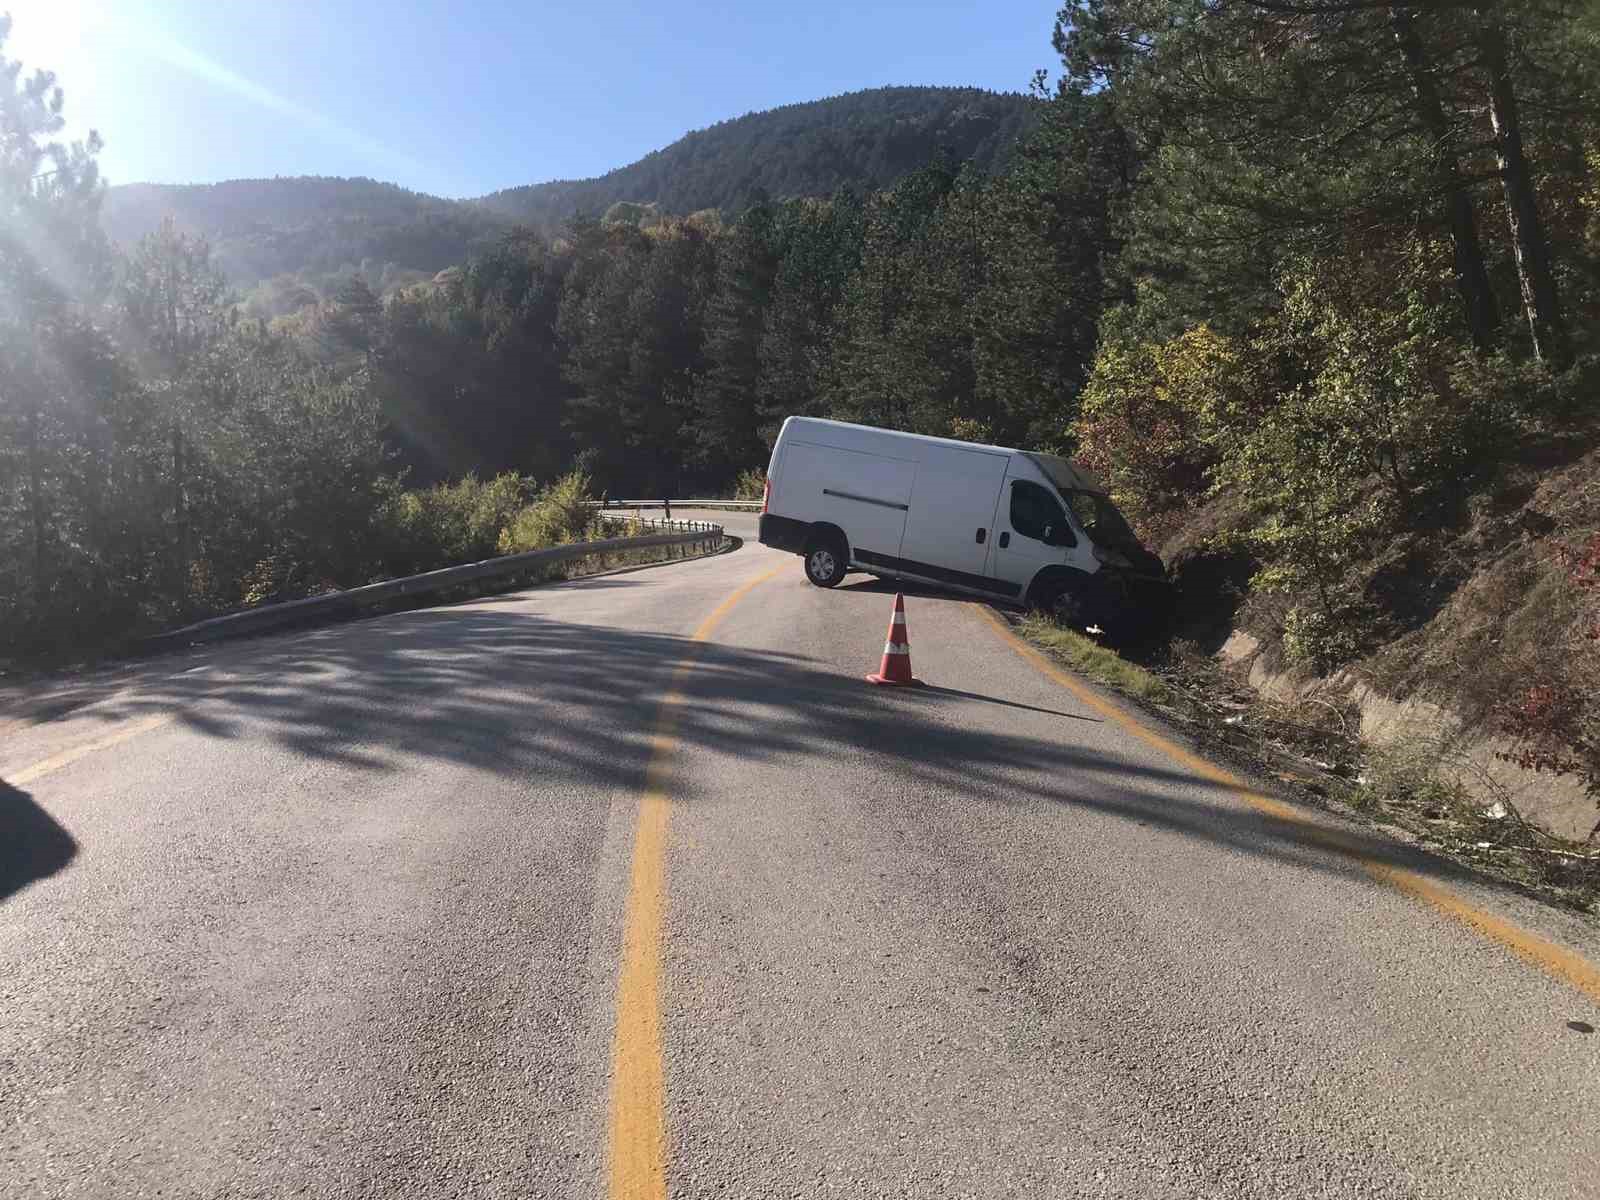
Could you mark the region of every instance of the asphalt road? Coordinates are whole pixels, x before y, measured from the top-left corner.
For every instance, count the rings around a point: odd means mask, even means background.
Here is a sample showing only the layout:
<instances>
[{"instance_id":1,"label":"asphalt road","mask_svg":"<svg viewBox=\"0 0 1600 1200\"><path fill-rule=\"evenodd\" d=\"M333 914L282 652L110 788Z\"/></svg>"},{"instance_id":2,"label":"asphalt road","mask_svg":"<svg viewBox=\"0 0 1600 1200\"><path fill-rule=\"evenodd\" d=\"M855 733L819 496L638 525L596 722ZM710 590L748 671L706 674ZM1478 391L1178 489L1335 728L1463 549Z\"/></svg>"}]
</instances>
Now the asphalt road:
<instances>
[{"instance_id":1,"label":"asphalt road","mask_svg":"<svg viewBox=\"0 0 1600 1200\"><path fill-rule=\"evenodd\" d=\"M751 544L732 554L195 652L0 701L0 1158L0 1194L9 1197L482 1196L620 1196L614 1140L657 1119L671 1196L1138 1197L1568 1197L1600 1195L1600 1034L1596 999L1190 770L1037 670L969 603L930 595L907 598L918 691L871 688L892 593L866 580L827 593L807 586L798 561ZM1366 863L1409 862L1473 905L1600 961L1593 929L1457 878L1369 835L1350 833ZM665 1094L611 1094L621 1061Z\"/></svg>"}]
</instances>

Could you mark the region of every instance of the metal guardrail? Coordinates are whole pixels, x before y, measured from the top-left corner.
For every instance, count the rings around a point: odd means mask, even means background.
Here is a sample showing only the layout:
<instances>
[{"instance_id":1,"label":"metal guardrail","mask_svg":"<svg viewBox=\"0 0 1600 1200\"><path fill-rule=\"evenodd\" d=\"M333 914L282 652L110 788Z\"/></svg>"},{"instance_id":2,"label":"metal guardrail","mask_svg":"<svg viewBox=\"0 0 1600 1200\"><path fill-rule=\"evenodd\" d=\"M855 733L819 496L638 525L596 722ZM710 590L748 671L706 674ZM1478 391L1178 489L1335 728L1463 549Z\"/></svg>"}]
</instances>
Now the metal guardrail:
<instances>
[{"instance_id":1,"label":"metal guardrail","mask_svg":"<svg viewBox=\"0 0 1600 1200\"><path fill-rule=\"evenodd\" d=\"M625 513L601 511L595 515L600 521L621 523L656 532L692 532L710 529L721 531L723 527L713 523L688 520L659 518L649 518Z\"/></svg>"},{"instance_id":2,"label":"metal guardrail","mask_svg":"<svg viewBox=\"0 0 1600 1200\"><path fill-rule=\"evenodd\" d=\"M609 499L605 501L593 501L593 505L601 508L662 509L669 506L678 506L689 509L701 509L758 512L762 507L762 501L720 500L716 499L625 500Z\"/></svg>"},{"instance_id":3,"label":"metal guardrail","mask_svg":"<svg viewBox=\"0 0 1600 1200\"><path fill-rule=\"evenodd\" d=\"M238 613L212 618L145 640L150 648L208 638L249 634L293 624L314 617L343 616L392 599L438 592L481 579L510 577L542 567L602 554L657 547L696 546L721 542L725 536L722 526L710 522L641 520L604 515L606 520L625 520L660 532L598 540L509 555L287 602L262 606Z\"/></svg>"}]
</instances>

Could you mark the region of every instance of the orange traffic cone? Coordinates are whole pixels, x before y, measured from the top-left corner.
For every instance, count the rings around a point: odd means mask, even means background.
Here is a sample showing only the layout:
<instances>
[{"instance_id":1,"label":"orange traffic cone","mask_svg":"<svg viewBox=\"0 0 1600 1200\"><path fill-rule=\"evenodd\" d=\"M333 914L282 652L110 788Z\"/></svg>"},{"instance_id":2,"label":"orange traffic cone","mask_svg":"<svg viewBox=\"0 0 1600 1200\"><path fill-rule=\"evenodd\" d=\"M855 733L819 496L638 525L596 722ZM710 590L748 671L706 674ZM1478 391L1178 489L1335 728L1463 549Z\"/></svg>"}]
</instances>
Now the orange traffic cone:
<instances>
[{"instance_id":1,"label":"orange traffic cone","mask_svg":"<svg viewBox=\"0 0 1600 1200\"><path fill-rule=\"evenodd\" d=\"M912 673L903 594L897 594L895 600L879 673L865 675L868 682L879 685L906 686L921 686L922 681L914 678Z\"/></svg>"}]
</instances>

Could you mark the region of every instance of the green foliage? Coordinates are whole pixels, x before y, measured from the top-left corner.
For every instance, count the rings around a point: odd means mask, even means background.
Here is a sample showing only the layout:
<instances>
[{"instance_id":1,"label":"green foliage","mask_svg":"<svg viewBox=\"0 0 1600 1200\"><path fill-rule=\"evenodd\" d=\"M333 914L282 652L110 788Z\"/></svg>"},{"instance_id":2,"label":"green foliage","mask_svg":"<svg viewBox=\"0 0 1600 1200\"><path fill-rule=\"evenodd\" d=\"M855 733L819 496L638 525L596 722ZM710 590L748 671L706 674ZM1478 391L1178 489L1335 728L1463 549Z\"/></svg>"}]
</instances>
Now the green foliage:
<instances>
[{"instance_id":1,"label":"green foliage","mask_svg":"<svg viewBox=\"0 0 1600 1200\"><path fill-rule=\"evenodd\" d=\"M388 574L412 574L453 564L483 560L501 552L502 531L515 523L538 493L533 479L505 472L485 482L470 474L453 484L440 484L427 489L404 490L393 480L384 483L384 501L376 516L382 545L386 546L385 567Z\"/></svg>"},{"instance_id":2,"label":"green foliage","mask_svg":"<svg viewBox=\"0 0 1600 1200\"><path fill-rule=\"evenodd\" d=\"M1449 750L1437 737L1418 732L1416 736L1399 737L1385 747L1366 748L1361 781L1343 786L1338 792L1339 798L1360 809L1387 813L1407 809L1430 811L1438 815L1462 816L1475 815L1480 807L1448 768Z\"/></svg>"},{"instance_id":3,"label":"green foliage","mask_svg":"<svg viewBox=\"0 0 1600 1200\"><path fill-rule=\"evenodd\" d=\"M1146 536L1156 539L1207 485L1207 474L1217 463L1217 451L1198 430L1240 424L1233 414L1243 415L1243 356L1236 343L1202 324L1169 341L1157 344L1108 338L1097 355L1084 395L1077 427L1078 456L1110 486L1128 516ZM1209 442L1226 442L1226 437L1212 437Z\"/></svg>"},{"instance_id":4,"label":"green foliage","mask_svg":"<svg viewBox=\"0 0 1600 1200\"><path fill-rule=\"evenodd\" d=\"M1077 426L1081 455L1104 475L1145 531L1159 534L1180 521L1196 496L1220 488L1236 493L1256 516L1244 539L1261 567L1253 584L1293 600L1283 640L1290 657L1325 670L1357 654L1364 644L1357 567L1380 545L1493 462L1509 436L1551 390L1529 389L1526 373L1504 357L1482 359L1457 337L1443 257L1430 240L1410 237L1361 260L1305 254L1286 261L1273 284L1270 306L1230 337L1203 323L1165 340L1149 341L1139 331L1162 328L1136 307L1109 321Z\"/></svg>"},{"instance_id":5,"label":"green foliage","mask_svg":"<svg viewBox=\"0 0 1600 1200\"><path fill-rule=\"evenodd\" d=\"M654 203L637 203L629 201L617 201L607 208L601 219L602 224L620 224L642 229L657 226L661 220L660 207Z\"/></svg>"},{"instance_id":6,"label":"green foliage","mask_svg":"<svg viewBox=\"0 0 1600 1200\"><path fill-rule=\"evenodd\" d=\"M539 494L535 501L521 509L502 529L497 540L497 552L501 554L520 553L583 540L596 534L589 477L579 471L573 471L562 477Z\"/></svg>"},{"instance_id":7,"label":"green foliage","mask_svg":"<svg viewBox=\"0 0 1600 1200\"><path fill-rule=\"evenodd\" d=\"M1295 606L1289 610L1284 618L1282 644L1288 661L1323 673L1355 657L1361 648L1357 619L1349 612L1327 607ZM1312 565L1320 568L1323 561L1317 560Z\"/></svg>"},{"instance_id":8,"label":"green foliage","mask_svg":"<svg viewBox=\"0 0 1600 1200\"><path fill-rule=\"evenodd\" d=\"M941 249L937 225L957 178L948 161L941 159L902 180L894 189L867 198L860 264L847 281L840 304L839 330L822 393L829 413L845 419L925 433L943 433L956 412L957 392L971 393L970 342L960 327L960 293Z\"/></svg>"},{"instance_id":9,"label":"green foliage","mask_svg":"<svg viewBox=\"0 0 1600 1200\"><path fill-rule=\"evenodd\" d=\"M569 460L574 449L563 425L567 395L555 326L573 259L553 253L545 241L527 233L510 236L438 284L404 292L386 303L368 363L373 390L383 399L390 440L417 481L428 483L459 477L468 472L520 471L551 478Z\"/></svg>"},{"instance_id":10,"label":"green foliage","mask_svg":"<svg viewBox=\"0 0 1600 1200\"><path fill-rule=\"evenodd\" d=\"M0 565L0 646L54 638L54 625L89 628L126 610L128 599L124 592L98 585L95 558L117 517L104 475L114 391L115 346L92 318L108 277L109 258L95 221L102 191L94 159L98 139L68 146L57 139L64 126L62 93L48 71L24 75L22 64L3 57L11 17L0 15Z\"/></svg>"},{"instance_id":11,"label":"green foliage","mask_svg":"<svg viewBox=\"0 0 1600 1200\"><path fill-rule=\"evenodd\" d=\"M997 440L1065 452L1072 450L1068 432L1097 347L1097 327L1104 307L1119 299L1117 285L1106 275L1121 249L1115 213L1125 202L1134 167L1130 142L1106 99L1066 93L1044 106L1036 129L1019 143L1011 168L999 176L978 207L981 289L970 305L976 397L974 406Z\"/></svg>"},{"instance_id":12,"label":"green foliage","mask_svg":"<svg viewBox=\"0 0 1600 1200\"><path fill-rule=\"evenodd\" d=\"M978 418L964 417L956 417L951 419L949 426L949 436L958 440L987 444L992 444L995 440L991 426L985 421Z\"/></svg>"},{"instance_id":13,"label":"green foliage","mask_svg":"<svg viewBox=\"0 0 1600 1200\"><path fill-rule=\"evenodd\" d=\"M748 468L741 472L736 479L733 499L743 501L760 501L764 499L767 480L765 468Z\"/></svg>"},{"instance_id":14,"label":"green foliage","mask_svg":"<svg viewBox=\"0 0 1600 1200\"><path fill-rule=\"evenodd\" d=\"M827 411L822 393L837 335L837 314L846 286L861 261L864 211L858 195L843 190L830 201L794 201L782 206L773 227L780 258L775 274L770 305L764 319L755 394L761 436L770 445L783 419L791 415L821 415Z\"/></svg>"},{"instance_id":15,"label":"green foliage","mask_svg":"<svg viewBox=\"0 0 1600 1200\"><path fill-rule=\"evenodd\" d=\"M1289 267L1279 282L1280 310L1252 332L1253 358L1275 364L1275 376L1248 401L1195 409L1199 440L1218 455L1210 475L1215 485L1235 488L1264 515L1250 537L1264 566L1255 583L1266 590L1309 595L1316 613L1302 612L1286 635L1289 647L1323 670L1355 653L1360 643L1353 629L1353 565L1445 491L1487 465L1510 428L1505 397L1460 386L1479 374L1472 352L1441 334L1438 290L1431 291L1426 246L1402 246L1387 264L1304 260Z\"/></svg>"},{"instance_id":16,"label":"green foliage","mask_svg":"<svg viewBox=\"0 0 1600 1200\"><path fill-rule=\"evenodd\" d=\"M651 495L677 493L683 478L682 426L693 406L698 381L704 373L705 303L715 281L715 247L696 226L669 221L647 235L628 226L578 223L573 228L574 257L555 322L563 379L570 389L566 419L580 441L595 452L600 475Z\"/></svg>"},{"instance_id":17,"label":"green foliage","mask_svg":"<svg viewBox=\"0 0 1600 1200\"><path fill-rule=\"evenodd\" d=\"M716 290L706 314L706 374L696 387L692 454L700 463L714 467L737 467L760 459L764 448L759 433L760 416L754 397L761 378L761 348L780 260L776 243L773 206L762 202L751 207L717 246Z\"/></svg>"}]
</instances>

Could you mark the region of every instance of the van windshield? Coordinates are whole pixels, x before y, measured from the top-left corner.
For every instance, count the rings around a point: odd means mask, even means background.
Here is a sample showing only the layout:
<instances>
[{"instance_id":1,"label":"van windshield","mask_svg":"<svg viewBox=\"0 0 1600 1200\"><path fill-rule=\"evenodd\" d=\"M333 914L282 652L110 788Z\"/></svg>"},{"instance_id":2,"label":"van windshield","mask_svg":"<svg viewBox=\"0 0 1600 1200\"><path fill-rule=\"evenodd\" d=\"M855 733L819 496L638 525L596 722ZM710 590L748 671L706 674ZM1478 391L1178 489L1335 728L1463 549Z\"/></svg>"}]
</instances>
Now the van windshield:
<instances>
[{"instance_id":1,"label":"van windshield","mask_svg":"<svg viewBox=\"0 0 1600 1200\"><path fill-rule=\"evenodd\" d=\"M1142 551L1142 546L1126 520L1092 475L1069 460L1053 455L1028 452L1028 457L1050 478L1071 510L1075 519L1091 540L1105 548Z\"/></svg>"},{"instance_id":2,"label":"van windshield","mask_svg":"<svg viewBox=\"0 0 1600 1200\"><path fill-rule=\"evenodd\" d=\"M1093 541L1107 548L1138 548L1140 544L1136 535L1109 497L1102 493L1080 490L1064 490L1062 494L1078 523Z\"/></svg>"},{"instance_id":3,"label":"van windshield","mask_svg":"<svg viewBox=\"0 0 1600 1200\"><path fill-rule=\"evenodd\" d=\"M1023 456L1040 468L1062 493L1074 490L1104 493L1105 489L1093 475L1069 460L1059 456L1034 452L1024 452Z\"/></svg>"}]
</instances>

